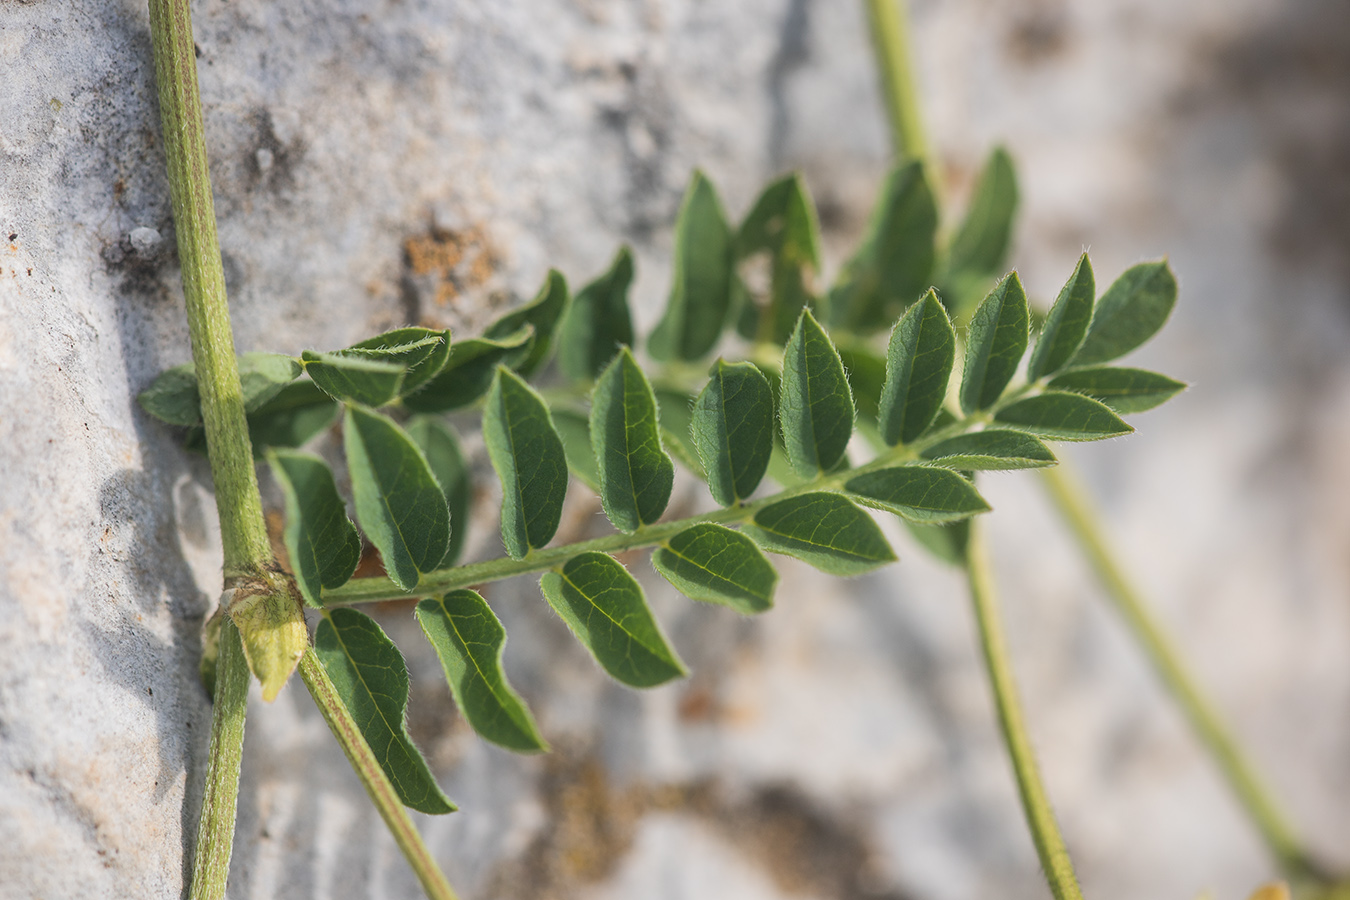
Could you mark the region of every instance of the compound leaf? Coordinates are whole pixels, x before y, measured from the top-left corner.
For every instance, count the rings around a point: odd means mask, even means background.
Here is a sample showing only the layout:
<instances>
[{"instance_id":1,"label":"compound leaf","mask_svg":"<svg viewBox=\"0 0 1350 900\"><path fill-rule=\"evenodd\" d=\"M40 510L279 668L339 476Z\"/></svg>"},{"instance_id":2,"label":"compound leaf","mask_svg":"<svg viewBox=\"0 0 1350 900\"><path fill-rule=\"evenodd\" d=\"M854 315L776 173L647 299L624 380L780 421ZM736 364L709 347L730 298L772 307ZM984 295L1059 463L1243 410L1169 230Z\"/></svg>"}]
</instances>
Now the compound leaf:
<instances>
[{"instance_id":1,"label":"compound leaf","mask_svg":"<svg viewBox=\"0 0 1350 900\"><path fill-rule=\"evenodd\" d=\"M1028 366L1028 379L1034 381L1042 377L1052 375L1067 365L1082 344L1092 318L1095 298L1095 284L1093 272L1088 255L1083 253L1073 274L1064 286L1046 319L1036 346L1031 355Z\"/></svg>"},{"instance_id":2,"label":"compound leaf","mask_svg":"<svg viewBox=\"0 0 1350 900\"><path fill-rule=\"evenodd\" d=\"M472 338L454 343L447 366L420 389L403 397L403 405L413 411L431 413L445 412L472 404L488 392L498 365L513 366L526 359L531 351L535 337L534 327L527 324L511 334L494 337Z\"/></svg>"},{"instance_id":3,"label":"compound leaf","mask_svg":"<svg viewBox=\"0 0 1350 900\"><path fill-rule=\"evenodd\" d=\"M1135 265L1124 272L1107 290L1098 302L1086 337L1072 361L1073 366L1087 366L1111 361L1135 349L1154 335L1165 323L1176 302L1177 284L1167 260Z\"/></svg>"},{"instance_id":4,"label":"compound leaf","mask_svg":"<svg viewBox=\"0 0 1350 900\"><path fill-rule=\"evenodd\" d=\"M695 402L691 424L693 439L713 496L721 505L730 506L750 496L765 474L773 447L774 407L772 390L765 376L751 363L727 363L719 359L714 368L712 377Z\"/></svg>"},{"instance_id":5,"label":"compound leaf","mask_svg":"<svg viewBox=\"0 0 1350 900\"><path fill-rule=\"evenodd\" d=\"M511 366L527 376L535 371L548 360L553 344L554 333L569 304L568 286L563 275L556 270L550 269L543 285L534 298L524 306L508 313L489 326L484 335L490 339L506 338L517 333L527 325L533 327L535 340L527 354Z\"/></svg>"},{"instance_id":6,"label":"compound leaf","mask_svg":"<svg viewBox=\"0 0 1350 900\"><path fill-rule=\"evenodd\" d=\"M961 519L991 509L968 480L950 469L925 466L898 466L871 471L854 477L844 487L866 505L889 512L915 522L940 523Z\"/></svg>"},{"instance_id":7,"label":"compound leaf","mask_svg":"<svg viewBox=\"0 0 1350 900\"><path fill-rule=\"evenodd\" d=\"M456 563L462 551L466 536L473 490L470 478L470 471L455 433L447 424L428 416L416 416L408 423L406 431L423 453L433 475L440 486L446 501L450 518L450 539L445 555L434 568L438 569L450 567Z\"/></svg>"},{"instance_id":8,"label":"compound leaf","mask_svg":"<svg viewBox=\"0 0 1350 900\"><path fill-rule=\"evenodd\" d=\"M564 447L543 399L517 375L506 367L499 367L487 398L483 420L483 433L490 460L503 485L501 533L508 554L516 560L547 544L557 530L566 494L568 471Z\"/></svg>"},{"instance_id":9,"label":"compound leaf","mask_svg":"<svg viewBox=\"0 0 1350 900\"><path fill-rule=\"evenodd\" d=\"M379 551L390 579L403 590L410 590L417 585L421 573L433 570L445 556L449 541L449 513L444 494L420 449L404 430L390 419L371 410L348 405L344 419L344 442L358 523Z\"/></svg>"},{"instance_id":10,"label":"compound leaf","mask_svg":"<svg viewBox=\"0 0 1350 900\"><path fill-rule=\"evenodd\" d=\"M632 346L635 340L628 300L628 292L634 276L634 264L631 249L625 244L620 249L608 270L578 291L562 321L558 341L558 361L560 369L569 378L578 381L591 380L598 376L623 346Z\"/></svg>"},{"instance_id":11,"label":"compound leaf","mask_svg":"<svg viewBox=\"0 0 1350 900\"><path fill-rule=\"evenodd\" d=\"M1092 441L1131 433L1133 429L1103 403L1081 394L1055 391L1017 401L999 410L994 417L997 423L1052 439L1070 441Z\"/></svg>"},{"instance_id":12,"label":"compound leaf","mask_svg":"<svg viewBox=\"0 0 1350 900\"><path fill-rule=\"evenodd\" d=\"M1142 412L1157 407L1185 389L1187 385L1164 375L1142 369L1119 367L1100 367L1072 370L1050 380L1049 388L1084 394L1100 401L1119 414Z\"/></svg>"},{"instance_id":13,"label":"compound leaf","mask_svg":"<svg viewBox=\"0 0 1350 900\"><path fill-rule=\"evenodd\" d=\"M632 687L655 686L685 674L684 666L667 643L647 604L640 585L616 559L599 552L587 552L571 559L559 570L545 573L541 580L541 588L548 602L606 671L617 680Z\"/></svg>"},{"instance_id":14,"label":"compound leaf","mask_svg":"<svg viewBox=\"0 0 1350 900\"><path fill-rule=\"evenodd\" d=\"M930 282L934 265L937 212L935 200L921 163L915 161L900 165L889 173L859 249L845 265L829 295L829 322L857 332L866 333L886 326L921 295Z\"/></svg>"},{"instance_id":15,"label":"compound leaf","mask_svg":"<svg viewBox=\"0 0 1350 900\"><path fill-rule=\"evenodd\" d=\"M405 725L410 679L401 653L373 619L353 609L334 609L319 622L315 636L315 650L337 692L401 800L408 807L427 814L444 814L456 809L437 784L425 760L409 736Z\"/></svg>"},{"instance_id":16,"label":"compound leaf","mask_svg":"<svg viewBox=\"0 0 1350 900\"><path fill-rule=\"evenodd\" d=\"M798 495L771 505L759 511L745 530L762 548L800 559L827 573L846 576L864 573L892 561L896 558L877 525L870 516L841 494L818 492Z\"/></svg>"},{"instance_id":17,"label":"compound leaf","mask_svg":"<svg viewBox=\"0 0 1350 900\"><path fill-rule=\"evenodd\" d=\"M681 532L653 552L651 559L654 568L679 591L692 599L724 605L743 614L754 614L770 608L778 576L772 565L749 537L718 524L701 522Z\"/></svg>"},{"instance_id":18,"label":"compound leaf","mask_svg":"<svg viewBox=\"0 0 1350 900\"><path fill-rule=\"evenodd\" d=\"M988 295L975 313L969 329L963 379L960 395L962 409L968 414L988 407L998 399L1016 371L1028 343L1029 316L1026 295L1015 271L1002 279Z\"/></svg>"},{"instance_id":19,"label":"compound leaf","mask_svg":"<svg viewBox=\"0 0 1350 900\"><path fill-rule=\"evenodd\" d=\"M991 153L980 175L965 216L950 244L947 268L953 274L995 275L1003 268L1010 242L1013 221L1018 201L1018 187L1011 157L1003 147L996 147Z\"/></svg>"},{"instance_id":20,"label":"compound leaf","mask_svg":"<svg viewBox=\"0 0 1350 900\"><path fill-rule=\"evenodd\" d=\"M674 278L665 313L649 340L649 350L654 357L663 360L696 360L708 353L716 343L728 318L733 268L732 237L714 187L702 173L696 170L683 200L675 227Z\"/></svg>"},{"instance_id":21,"label":"compound leaf","mask_svg":"<svg viewBox=\"0 0 1350 900\"><path fill-rule=\"evenodd\" d=\"M1009 470L1044 467L1056 464L1055 456L1044 443L1032 435L1004 429L987 429L983 431L957 436L938 443L922 451L919 456L938 465L957 470Z\"/></svg>"},{"instance_id":22,"label":"compound leaf","mask_svg":"<svg viewBox=\"0 0 1350 900\"><path fill-rule=\"evenodd\" d=\"M794 468L804 477L814 477L818 472L830 470L841 460L852 433L854 414L853 400L841 359L832 342L807 309L802 314L785 350L781 385L780 418L787 455Z\"/></svg>"},{"instance_id":23,"label":"compound leaf","mask_svg":"<svg viewBox=\"0 0 1350 900\"><path fill-rule=\"evenodd\" d=\"M942 407L955 358L956 336L945 309L931 289L919 303L910 308L893 329L888 346L885 382L880 401L879 426L883 440L890 446L913 441L931 425Z\"/></svg>"},{"instance_id":24,"label":"compound leaf","mask_svg":"<svg viewBox=\"0 0 1350 900\"><path fill-rule=\"evenodd\" d=\"M322 589L339 587L351 577L360 561L361 541L355 527L346 516L345 505L337 490L333 476L326 463L320 457L289 450L271 450L267 457L271 469L285 496L286 516L284 539L292 570L301 593L307 602L316 607L322 604Z\"/></svg>"},{"instance_id":25,"label":"compound leaf","mask_svg":"<svg viewBox=\"0 0 1350 900\"><path fill-rule=\"evenodd\" d=\"M667 505L673 485L674 465L662 446L659 430L656 401L649 383L630 352L625 347L600 376L593 393L590 420L590 432L599 476L602 505L611 522L622 531L631 533L641 526L657 521Z\"/></svg>"},{"instance_id":26,"label":"compound leaf","mask_svg":"<svg viewBox=\"0 0 1350 900\"><path fill-rule=\"evenodd\" d=\"M457 705L474 730L485 739L510 749L522 752L544 751L548 748L522 699L507 682L501 662L507 633L483 597L471 590L456 590L439 599L431 598L418 602L416 616L423 632L436 651Z\"/></svg>"}]
</instances>

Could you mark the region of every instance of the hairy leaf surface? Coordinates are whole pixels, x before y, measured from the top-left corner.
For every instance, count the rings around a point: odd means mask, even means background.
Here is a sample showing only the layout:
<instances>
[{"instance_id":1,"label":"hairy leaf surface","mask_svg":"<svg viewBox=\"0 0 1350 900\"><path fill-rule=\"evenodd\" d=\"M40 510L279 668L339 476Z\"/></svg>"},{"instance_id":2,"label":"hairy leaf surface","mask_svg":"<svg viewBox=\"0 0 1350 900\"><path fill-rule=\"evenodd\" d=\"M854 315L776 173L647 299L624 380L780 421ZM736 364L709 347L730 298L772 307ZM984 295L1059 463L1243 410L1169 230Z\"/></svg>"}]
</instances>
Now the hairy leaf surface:
<instances>
[{"instance_id":1,"label":"hairy leaf surface","mask_svg":"<svg viewBox=\"0 0 1350 900\"><path fill-rule=\"evenodd\" d=\"M337 490L333 476L326 463L320 457L288 450L272 450L267 457L272 472L283 491L286 507L285 544L297 585L306 601L313 606L322 605L322 589L339 587L351 578L360 560L361 542L355 527L346 516L345 505Z\"/></svg>"},{"instance_id":2,"label":"hairy leaf surface","mask_svg":"<svg viewBox=\"0 0 1350 900\"><path fill-rule=\"evenodd\" d=\"M527 324L512 334L495 337L472 338L457 342L452 346L449 360L444 369L417 391L402 398L404 406L414 411L430 413L445 412L472 404L489 390L498 365L515 366L528 357L535 339L534 327Z\"/></svg>"},{"instance_id":3,"label":"hairy leaf surface","mask_svg":"<svg viewBox=\"0 0 1350 900\"><path fill-rule=\"evenodd\" d=\"M374 408L387 404L398 396L407 368L401 364L366 355L348 355L343 352L322 353L307 350L302 353L306 374L323 390L337 400L353 402Z\"/></svg>"},{"instance_id":4,"label":"hairy leaf surface","mask_svg":"<svg viewBox=\"0 0 1350 900\"><path fill-rule=\"evenodd\" d=\"M963 379L960 394L962 410L968 414L988 407L997 401L1016 371L1028 343L1029 316L1025 292L1015 271L1003 279L985 299L974 315L969 330Z\"/></svg>"},{"instance_id":5,"label":"hairy leaf surface","mask_svg":"<svg viewBox=\"0 0 1350 900\"><path fill-rule=\"evenodd\" d=\"M745 532L765 549L798 558L827 573L846 576L860 574L895 560L895 556L878 527L870 516L841 494L820 492L797 495L769 506L755 514L752 525L745 526Z\"/></svg>"},{"instance_id":6,"label":"hairy leaf surface","mask_svg":"<svg viewBox=\"0 0 1350 900\"><path fill-rule=\"evenodd\" d=\"M1167 260L1135 265L1124 272L1107 290L1098 302L1085 340L1072 360L1073 366L1087 366L1111 361L1135 349L1154 335L1165 323L1176 302L1177 284Z\"/></svg>"},{"instance_id":7,"label":"hairy leaf surface","mask_svg":"<svg viewBox=\"0 0 1350 900\"><path fill-rule=\"evenodd\" d=\"M991 509L968 480L950 469L918 465L889 467L861 474L849 480L844 488L858 497L860 502L916 522L937 523L958 520Z\"/></svg>"},{"instance_id":8,"label":"hairy leaf surface","mask_svg":"<svg viewBox=\"0 0 1350 900\"><path fill-rule=\"evenodd\" d=\"M749 537L718 524L701 522L685 530L654 551L651 558L654 568L679 591L692 599L724 605L744 614L753 614L770 608L778 576L772 565Z\"/></svg>"},{"instance_id":9,"label":"hairy leaf surface","mask_svg":"<svg viewBox=\"0 0 1350 900\"><path fill-rule=\"evenodd\" d=\"M716 343L727 320L730 307L733 264L731 234L714 187L702 173L696 170L684 198L675 227L674 279L664 316L650 337L648 347L653 356L662 360L697 360L709 352Z\"/></svg>"},{"instance_id":10,"label":"hairy leaf surface","mask_svg":"<svg viewBox=\"0 0 1350 900\"><path fill-rule=\"evenodd\" d=\"M953 437L925 449L919 456L942 466L958 470L1009 470L1044 467L1054 465L1056 460L1049 447L1034 436L1016 431L1001 429L987 429L983 431Z\"/></svg>"},{"instance_id":11,"label":"hairy leaf surface","mask_svg":"<svg viewBox=\"0 0 1350 900\"><path fill-rule=\"evenodd\" d=\"M557 530L566 494L568 470L563 443L555 429L547 406L541 397L511 370L500 366L486 400L483 421L483 434L491 462L503 485L501 533L508 554L516 560L547 544Z\"/></svg>"},{"instance_id":12,"label":"hairy leaf surface","mask_svg":"<svg viewBox=\"0 0 1350 900\"><path fill-rule=\"evenodd\" d=\"M445 554L435 569L450 567L458 561L466 536L473 492L469 468L464 458L458 438L450 427L440 420L427 416L416 416L407 425L408 434L422 451L433 475L441 488L447 504L450 518L450 540Z\"/></svg>"},{"instance_id":13,"label":"hairy leaf surface","mask_svg":"<svg viewBox=\"0 0 1350 900\"><path fill-rule=\"evenodd\" d=\"M1095 286L1094 275L1088 255L1083 253L1073 274L1062 289L1046 319L1039 339L1028 363L1028 379L1034 381L1042 377L1054 374L1068 364L1083 342L1092 318L1095 299Z\"/></svg>"},{"instance_id":14,"label":"hairy leaf surface","mask_svg":"<svg viewBox=\"0 0 1350 900\"><path fill-rule=\"evenodd\" d=\"M1049 392L1015 402L999 410L994 416L997 423L1057 440L1074 441L1092 441L1131 433L1133 429L1101 402L1080 394L1065 392Z\"/></svg>"},{"instance_id":15,"label":"hairy leaf surface","mask_svg":"<svg viewBox=\"0 0 1350 900\"><path fill-rule=\"evenodd\" d=\"M780 398L780 420L787 455L797 472L805 477L814 477L818 472L830 470L841 460L852 433L854 414L853 400L841 359L832 342L809 311L804 311L785 349Z\"/></svg>"},{"instance_id":16,"label":"hairy leaf surface","mask_svg":"<svg viewBox=\"0 0 1350 900\"><path fill-rule=\"evenodd\" d=\"M600 483L602 505L611 522L622 531L631 533L641 526L655 522L664 510L669 499L673 483L674 464L663 448L659 433L656 402L650 384L626 347L610 364L597 382L592 399L590 430Z\"/></svg>"},{"instance_id":17,"label":"hairy leaf surface","mask_svg":"<svg viewBox=\"0 0 1350 900\"><path fill-rule=\"evenodd\" d=\"M635 273L631 248L624 244L606 272L577 292L561 324L558 342L558 363L563 373L573 380L584 381L596 378L623 346L633 346L635 338L627 296Z\"/></svg>"},{"instance_id":18,"label":"hairy leaf surface","mask_svg":"<svg viewBox=\"0 0 1350 900\"><path fill-rule=\"evenodd\" d=\"M713 496L721 505L730 506L750 496L763 478L773 448L774 408L772 391L767 380L757 367L749 363L728 364L720 359L714 366L712 377L695 402L691 426L693 439Z\"/></svg>"},{"instance_id":19,"label":"hairy leaf surface","mask_svg":"<svg viewBox=\"0 0 1350 900\"><path fill-rule=\"evenodd\" d=\"M344 443L358 520L364 533L379 550L390 579L403 590L410 590L417 585L421 573L433 570L445 556L449 540L449 513L444 495L420 449L400 426L384 415L360 407L348 406L344 418Z\"/></svg>"},{"instance_id":20,"label":"hairy leaf surface","mask_svg":"<svg viewBox=\"0 0 1350 900\"><path fill-rule=\"evenodd\" d=\"M359 356L400 365L407 369L400 388L400 393L410 393L418 389L443 369L448 362L451 350L451 335L449 330L439 331L418 327L406 327L387 332L358 343L345 351L337 351L340 355Z\"/></svg>"},{"instance_id":21,"label":"hairy leaf surface","mask_svg":"<svg viewBox=\"0 0 1350 900\"><path fill-rule=\"evenodd\" d=\"M923 299L905 314L893 329L888 346L885 382L880 401L879 426L883 440L890 446L915 440L931 425L942 407L955 358L956 336L945 309L931 289Z\"/></svg>"},{"instance_id":22,"label":"hairy leaf surface","mask_svg":"<svg viewBox=\"0 0 1350 900\"><path fill-rule=\"evenodd\" d=\"M502 655L507 633L482 596L471 590L456 590L443 597L422 600L417 607L416 616L424 634L435 649L457 705L474 730L482 737L509 749L524 752L544 751L548 748L522 699L507 682L502 665Z\"/></svg>"},{"instance_id":23,"label":"hairy leaf surface","mask_svg":"<svg viewBox=\"0 0 1350 900\"><path fill-rule=\"evenodd\" d=\"M1050 380L1049 388L1084 394L1100 401L1119 414L1135 413L1155 408L1187 388L1186 384L1161 374L1142 369L1119 367L1100 367L1072 370Z\"/></svg>"},{"instance_id":24,"label":"hairy leaf surface","mask_svg":"<svg viewBox=\"0 0 1350 900\"><path fill-rule=\"evenodd\" d=\"M408 807L427 814L444 814L457 809L438 786L425 760L409 736L405 724L410 681L402 655L374 620L354 609L332 609L318 624L315 636L315 650L337 692L401 800Z\"/></svg>"},{"instance_id":25,"label":"hairy leaf surface","mask_svg":"<svg viewBox=\"0 0 1350 900\"><path fill-rule=\"evenodd\" d=\"M618 561L602 553L588 552L569 560L560 570L546 573L541 580L541 587L549 603L604 669L617 680L632 687L651 687L684 675L684 666L667 643L647 604L641 587Z\"/></svg>"}]
</instances>

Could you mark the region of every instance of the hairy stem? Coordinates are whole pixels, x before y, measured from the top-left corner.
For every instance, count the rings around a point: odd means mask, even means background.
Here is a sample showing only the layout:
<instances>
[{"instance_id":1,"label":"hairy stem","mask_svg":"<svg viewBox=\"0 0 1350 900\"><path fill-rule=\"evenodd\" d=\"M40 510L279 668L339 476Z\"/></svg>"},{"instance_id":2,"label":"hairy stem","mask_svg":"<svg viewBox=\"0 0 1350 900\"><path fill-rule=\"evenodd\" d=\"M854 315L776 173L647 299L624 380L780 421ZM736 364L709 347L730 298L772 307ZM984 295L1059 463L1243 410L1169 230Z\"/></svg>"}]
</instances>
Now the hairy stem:
<instances>
[{"instance_id":1,"label":"hairy stem","mask_svg":"<svg viewBox=\"0 0 1350 900\"><path fill-rule=\"evenodd\" d=\"M230 324L212 200L188 0L149 0L149 15L167 169L191 343L200 396L205 433L217 495L226 580L262 573L272 560L255 475ZM224 896L235 821L249 674L237 628L229 621L223 625L207 772L190 892L193 900L217 900Z\"/></svg>"},{"instance_id":2,"label":"hairy stem","mask_svg":"<svg viewBox=\"0 0 1350 900\"><path fill-rule=\"evenodd\" d=\"M1058 468L1042 472L1042 483L1120 615L1124 619L1158 675L1217 764L1285 873L1294 878L1314 876L1318 869L1217 712L1187 670L1181 657L1115 558L1085 489L1065 462Z\"/></svg>"},{"instance_id":3,"label":"hairy stem","mask_svg":"<svg viewBox=\"0 0 1350 900\"><path fill-rule=\"evenodd\" d=\"M245 659L239 632L229 617L225 617L221 627L207 770L202 812L196 840L189 900L204 900L223 896L228 873L234 828L250 672Z\"/></svg>"},{"instance_id":4,"label":"hairy stem","mask_svg":"<svg viewBox=\"0 0 1350 900\"><path fill-rule=\"evenodd\" d=\"M1069 855L1044 789L1024 721L998 611L989 564L978 521L972 521L967 552L967 575L984 657L996 703L1001 730L1011 759L1023 808L1045 877L1056 900L1083 900Z\"/></svg>"},{"instance_id":5,"label":"hairy stem","mask_svg":"<svg viewBox=\"0 0 1350 900\"><path fill-rule=\"evenodd\" d=\"M885 95L886 107L893 137L893 145L898 155L905 158L926 159L928 155L911 55L906 5L907 0L865 0L871 35L874 44L879 78Z\"/></svg>"},{"instance_id":6,"label":"hairy stem","mask_svg":"<svg viewBox=\"0 0 1350 900\"><path fill-rule=\"evenodd\" d=\"M312 649L307 649L299 664L299 671L316 704L394 838L399 848L413 869L428 897L434 900L456 900L457 896L433 858L363 735L338 695L326 671Z\"/></svg>"}]
</instances>

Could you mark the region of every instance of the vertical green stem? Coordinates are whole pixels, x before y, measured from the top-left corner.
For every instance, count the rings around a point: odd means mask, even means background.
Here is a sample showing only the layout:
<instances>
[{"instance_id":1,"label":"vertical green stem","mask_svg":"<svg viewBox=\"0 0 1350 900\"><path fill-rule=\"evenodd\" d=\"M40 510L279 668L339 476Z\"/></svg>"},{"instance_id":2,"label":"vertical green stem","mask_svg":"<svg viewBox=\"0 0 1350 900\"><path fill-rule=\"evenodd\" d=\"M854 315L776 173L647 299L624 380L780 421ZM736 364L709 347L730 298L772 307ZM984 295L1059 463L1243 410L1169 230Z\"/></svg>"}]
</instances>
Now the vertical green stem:
<instances>
[{"instance_id":1,"label":"vertical green stem","mask_svg":"<svg viewBox=\"0 0 1350 900\"><path fill-rule=\"evenodd\" d=\"M196 841L190 900L221 897L228 873L234 828L242 750L245 714L250 677L238 630L227 615L221 625L219 655L217 662L213 713L203 805Z\"/></svg>"},{"instance_id":2,"label":"vertical green stem","mask_svg":"<svg viewBox=\"0 0 1350 900\"><path fill-rule=\"evenodd\" d=\"M865 0L873 42L895 150L903 158L928 159L928 153L924 133L909 39L906 0Z\"/></svg>"},{"instance_id":3,"label":"vertical green stem","mask_svg":"<svg viewBox=\"0 0 1350 900\"><path fill-rule=\"evenodd\" d=\"M1046 490L1116 608L1133 633L1159 677L1175 699L1202 742L1207 747L1284 871L1292 877L1307 877L1318 871L1304 847L1219 716L1186 668L1180 656L1112 554L1098 518L1080 481L1076 478L1065 460L1058 467L1040 471Z\"/></svg>"},{"instance_id":4,"label":"vertical green stem","mask_svg":"<svg viewBox=\"0 0 1350 900\"><path fill-rule=\"evenodd\" d=\"M215 221L188 0L148 0L165 152L192 349L201 401L205 434L219 508L226 577L259 573L272 560L254 468L231 329Z\"/></svg>"},{"instance_id":5,"label":"vertical green stem","mask_svg":"<svg viewBox=\"0 0 1350 900\"><path fill-rule=\"evenodd\" d=\"M412 867L428 897L434 900L457 900L456 895L433 858L363 735L338 695L334 685L311 647L306 651L299 664L299 671L315 702L405 857Z\"/></svg>"},{"instance_id":6,"label":"vertical green stem","mask_svg":"<svg viewBox=\"0 0 1350 900\"><path fill-rule=\"evenodd\" d=\"M234 353L210 185L188 0L148 0L164 145L192 348L220 518L226 579L263 572L271 560L246 424L240 379ZM248 671L238 631L229 621L222 628L206 785L196 847L190 896L195 900L220 900L224 895L234 830L248 685Z\"/></svg>"},{"instance_id":7,"label":"vertical green stem","mask_svg":"<svg viewBox=\"0 0 1350 900\"><path fill-rule=\"evenodd\" d=\"M1024 811L1046 879L1056 900L1083 900L1069 855L1044 789L1024 722L1011 665L1001 625L986 552L979 523L972 520L967 554L967 575L985 661L996 703L1001 728L1012 762Z\"/></svg>"}]
</instances>

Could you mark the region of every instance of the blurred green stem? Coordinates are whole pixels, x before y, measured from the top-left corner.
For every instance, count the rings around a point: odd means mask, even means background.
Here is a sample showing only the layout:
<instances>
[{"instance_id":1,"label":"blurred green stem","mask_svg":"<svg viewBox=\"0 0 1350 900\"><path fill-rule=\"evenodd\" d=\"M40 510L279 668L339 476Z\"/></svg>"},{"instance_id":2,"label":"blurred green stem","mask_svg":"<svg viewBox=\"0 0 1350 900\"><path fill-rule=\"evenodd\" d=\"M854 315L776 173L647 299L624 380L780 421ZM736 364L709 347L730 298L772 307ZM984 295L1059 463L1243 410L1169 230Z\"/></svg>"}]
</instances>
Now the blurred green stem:
<instances>
[{"instance_id":1,"label":"blurred green stem","mask_svg":"<svg viewBox=\"0 0 1350 900\"><path fill-rule=\"evenodd\" d=\"M1058 466L1038 472L1055 507L1090 564L1118 613L1125 621L1156 672L1219 767L1285 873L1295 879L1320 877L1319 870L1219 715L1186 668L1182 658L1113 555L1099 519L1082 484L1066 459Z\"/></svg>"},{"instance_id":2,"label":"blurred green stem","mask_svg":"<svg viewBox=\"0 0 1350 900\"><path fill-rule=\"evenodd\" d=\"M884 95L896 153L903 158L927 160L928 156L911 51L906 0L865 0L871 35L874 45L879 77Z\"/></svg>"}]
</instances>

